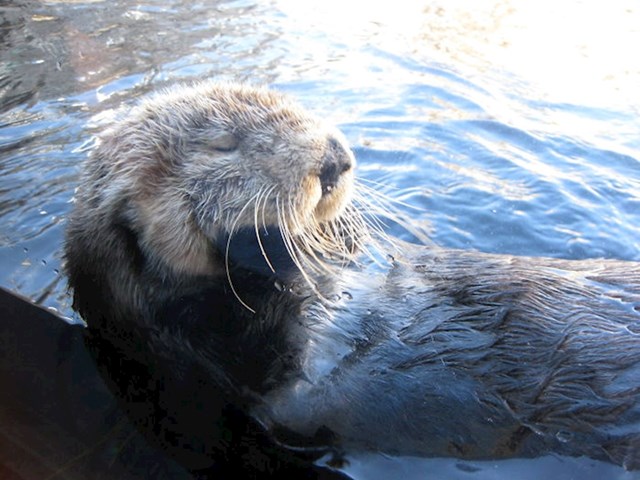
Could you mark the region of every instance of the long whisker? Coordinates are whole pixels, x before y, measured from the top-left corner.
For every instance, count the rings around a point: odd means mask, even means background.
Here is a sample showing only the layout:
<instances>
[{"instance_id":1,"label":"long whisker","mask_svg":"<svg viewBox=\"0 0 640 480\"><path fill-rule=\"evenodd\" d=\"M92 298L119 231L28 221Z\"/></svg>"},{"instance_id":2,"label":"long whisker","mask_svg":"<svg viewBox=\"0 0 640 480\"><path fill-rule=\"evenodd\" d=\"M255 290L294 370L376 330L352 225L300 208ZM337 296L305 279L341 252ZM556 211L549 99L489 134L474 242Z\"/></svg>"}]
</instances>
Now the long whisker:
<instances>
[{"instance_id":1,"label":"long whisker","mask_svg":"<svg viewBox=\"0 0 640 480\"><path fill-rule=\"evenodd\" d=\"M316 251L317 252L322 250L321 243L313 235L317 231L311 226L306 226L300 225L293 214L294 220L296 223L296 230L302 233L295 238L294 246L304 259L309 260L314 260L311 262L307 262L307 266L316 272L320 272L322 266L326 270L325 262L318 258Z\"/></svg>"},{"instance_id":2,"label":"long whisker","mask_svg":"<svg viewBox=\"0 0 640 480\"><path fill-rule=\"evenodd\" d=\"M252 313L256 313L256 311L245 302L242 299L237 292L233 283L230 272L229 254L232 237L236 230L237 224L245 211L254 201L259 194L259 193L251 198L242 208L235 219L229 230L225 251L225 266L226 276L233 294L237 298L240 303Z\"/></svg>"},{"instance_id":3,"label":"long whisker","mask_svg":"<svg viewBox=\"0 0 640 480\"><path fill-rule=\"evenodd\" d=\"M382 198L386 204L399 205L403 207L421 211L423 209L414 205L409 204L400 200L400 197L406 196L412 192L422 192L419 188L415 187L402 189L394 187L386 183L358 177L355 181L357 184L354 189L360 193L365 192L365 191L377 198Z\"/></svg>"},{"instance_id":4,"label":"long whisker","mask_svg":"<svg viewBox=\"0 0 640 480\"><path fill-rule=\"evenodd\" d=\"M412 206L383 194L377 190L360 184L357 189L356 202L362 210L369 214L374 216L375 222L379 223L380 219L375 217L381 216L390 220L397 224L413 235L421 242L428 245L432 243L427 233L421 228L416 226L406 215L396 208L392 208L394 204L413 208L420 209ZM384 230L387 226L383 224L380 227Z\"/></svg>"},{"instance_id":5,"label":"long whisker","mask_svg":"<svg viewBox=\"0 0 640 480\"><path fill-rule=\"evenodd\" d=\"M303 277L315 292L318 293L317 287L305 270L305 268L298 254L301 253L298 247L291 237L287 220L295 221L295 214L292 219L287 216L278 194L276 198L276 202L279 220L281 236L289 254Z\"/></svg>"},{"instance_id":6,"label":"long whisker","mask_svg":"<svg viewBox=\"0 0 640 480\"><path fill-rule=\"evenodd\" d=\"M264 197L263 206L261 210L261 225L263 228L263 230L267 231L267 223L265 217L265 213L267 208L267 204L268 198L273 192L277 188L274 184L265 194Z\"/></svg>"},{"instance_id":7,"label":"long whisker","mask_svg":"<svg viewBox=\"0 0 640 480\"><path fill-rule=\"evenodd\" d=\"M277 200L277 206L279 222L281 226L280 231L283 240L288 252L298 269L304 274L304 267L300 258L294 241L290 232L290 223L294 223L293 227L297 232L298 226L295 215L291 215L291 212L286 212L284 209L284 204L280 202L280 198L278 195Z\"/></svg>"},{"instance_id":8,"label":"long whisker","mask_svg":"<svg viewBox=\"0 0 640 480\"><path fill-rule=\"evenodd\" d=\"M282 203L280 201L280 194L278 193L275 198L276 202L276 209L280 233L288 253L298 268L301 269L299 261L296 257L295 253L292 246L289 231L289 227L286 215L283 209Z\"/></svg>"},{"instance_id":9,"label":"long whisker","mask_svg":"<svg viewBox=\"0 0 640 480\"><path fill-rule=\"evenodd\" d=\"M361 213L357 205L349 205L346 210L345 215L339 220L350 237L355 244L354 248L358 251L362 252L365 256L380 264L374 252L371 248L375 250L380 250L377 239L384 238L385 234L377 225L368 223L366 218ZM354 257L353 251L346 251L346 259L359 263Z\"/></svg>"},{"instance_id":10,"label":"long whisker","mask_svg":"<svg viewBox=\"0 0 640 480\"><path fill-rule=\"evenodd\" d=\"M397 205L414 210L423 211L423 208L407 203L399 199L400 196L405 196L415 192L417 192L424 195L423 190L417 187L407 188L401 189L393 187L387 184L369 179L361 178L357 178L358 186L355 188L359 191L364 191L373 192L376 197L383 198L387 203ZM372 184L373 188L368 185L365 184ZM392 191L392 195L387 192Z\"/></svg>"},{"instance_id":11,"label":"long whisker","mask_svg":"<svg viewBox=\"0 0 640 480\"><path fill-rule=\"evenodd\" d=\"M334 273L334 269L323 259L318 256L318 252L326 257L333 255L340 254L339 250L340 248L335 239L328 235L327 229L331 222L324 224L320 224L312 219L310 224L300 230L304 233L296 238L296 244L301 252L309 260L313 260L309 263L309 267L316 273Z\"/></svg>"},{"instance_id":12,"label":"long whisker","mask_svg":"<svg viewBox=\"0 0 640 480\"><path fill-rule=\"evenodd\" d=\"M240 298L232 281L229 263L230 245L238 224L250 204L253 208L253 228L261 254L271 272L276 274L276 269L269 257L261 228L268 232L267 219L271 223L276 222L286 251L306 283L319 293L314 279L315 275L333 274L351 264L361 265L361 259L366 258L380 265L388 262L389 247L399 248L397 242L387 232L389 228L385 219L398 225L426 244L429 240L425 232L414 225L398 206L412 207L363 183L375 184L375 181L358 181L351 199L340 214L328 221L319 221L311 214L301 216L296 196L290 198L273 186L262 189L243 207L233 223L226 247L225 260L228 281L235 296L249 311L256 311Z\"/></svg>"},{"instance_id":13,"label":"long whisker","mask_svg":"<svg viewBox=\"0 0 640 480\"><path fill-rule=\"evenodd\" d=\"M260 209L260 203L265 204L268 196L273 190L276 187L271 187L271 188L259 193L259 195L255 202L254 215L254 228L257 241L263 258L267 264L270 269L272 273L275 273L275 269L272 265L265 250L260 234L259 230L258 219L258 212ZM262 213L263 225L264 223L264 206L262 209ZM266 232L266 225L264 225L265 229Z\"/></svg>"}]
</instances>

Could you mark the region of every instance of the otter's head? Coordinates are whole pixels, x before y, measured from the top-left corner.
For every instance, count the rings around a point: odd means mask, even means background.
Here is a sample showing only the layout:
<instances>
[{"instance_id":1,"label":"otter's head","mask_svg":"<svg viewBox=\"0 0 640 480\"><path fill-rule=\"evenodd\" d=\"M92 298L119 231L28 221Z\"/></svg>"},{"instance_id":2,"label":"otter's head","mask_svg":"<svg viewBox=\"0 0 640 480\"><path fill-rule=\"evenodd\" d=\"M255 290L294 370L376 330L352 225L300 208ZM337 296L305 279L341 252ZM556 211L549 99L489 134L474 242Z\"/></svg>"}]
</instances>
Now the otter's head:
<instances>
[{"instance_id":1,"label":"otter's head","mask_svg":"<svg viewBox=\"0 0 640 480\"><path fill-rule=\"evenodd\" d=\"M252 231L263 254L261 232L278 231L288 253L299 267L322 263L326 257L349 257L354 243L365 229L351 201L355 160L340 132L302 109L286 97L272 91L244 86L203 83L194 86L174 88L147 99L131 111L126 118L104 134L88 162L85 180L77 196L77 208L85 219L72 219L72 230L85 229L85 238L95 236L94 244L110 227L124 228L135 241L145 260L152 260L158 269L178 275L213 275L225 272L229 247L238 232Z\"/></svg>"}]
</instances>

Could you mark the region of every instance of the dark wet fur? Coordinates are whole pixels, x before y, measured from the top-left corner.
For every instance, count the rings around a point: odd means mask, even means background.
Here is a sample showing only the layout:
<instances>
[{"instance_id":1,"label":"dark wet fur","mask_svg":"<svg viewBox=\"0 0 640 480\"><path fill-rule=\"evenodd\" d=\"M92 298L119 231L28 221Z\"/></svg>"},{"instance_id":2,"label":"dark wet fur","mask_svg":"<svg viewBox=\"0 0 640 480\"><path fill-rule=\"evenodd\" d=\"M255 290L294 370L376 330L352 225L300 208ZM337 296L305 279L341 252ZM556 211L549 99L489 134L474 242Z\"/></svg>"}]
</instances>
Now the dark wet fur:
<instances>
[{"instance_id":1,"label":"dark wet fur","mask_svg":"<svg viewBox=\"0 0 640 480\"><path fill-rule=\"evenodd\" d=\"M287 302L280 301L272 279L261 277L252 272L235 271L235 278L243 287L240 292L248 299L263 298L265 291L276 293L265 308L271 312L271 320L256 322L252 314L239 304L227 286L206 278L199 278L196 284L166 285L162 293L173 292L170 296L145 305L144 311L135 311L112 302L108 293L113 286L104 283L105 272L113 263L92 264L74 256L78 251L69 248L70 283L74 288L74 306L88 322L86 342L105 380L120 400L127 414L152 444L160 448L191 471L196 478L225 478L230 471L245 478L269 478L292 474L297 478L345 478L339 472L313 465L313 461L331 450L326 440L305 439L302 449L286 447L248 413L261 394L282 380L285 371L291 370L294 354L286 343L288 322L280 319L295 318L295 312L286 312ZM150 265L137 247L132 233L119 228L115 235L127 258L136 260L129 266L135 274L144 277ZM287 437L297 438L293 432L286 432Z\"/></svg>"},{"instance_id":2,"label":"dark wet fur","mask_svg":"<svg viewBox=\"0 0 640 480\"><path fill-rule=\"evenodd\" d=\"M89 343L99 365L140 426L155 443L194 470L214 471L221 462L257 476L306 467L320 455L371 449L394 454L481 458L530 457L551 453L588 456L634 469L640 468L640 382L640 267L637 263L599 260L575 261L524 258L404 246L407 255L385 272L373 266L351 278L368 277L358 286L328 278L319 283L321 298L301 279L289 277L289 286L259 271L248 270L242 261L230 274L243 300L259 307L255 315L238 303L224 280L163 278L163 286L139 312L111 303L107 294L113 286L102 282L115 262L89 263L79 248L67 248L71 283L75 293L75 306L89 322ZM153 264L144 260L130 231L118 227L122 258L139 278L154 282ZM306 357L325 354L334 365L327 373L310 379ZM348 300L331 300L348 289ZM306 349L310 338L317 347L314 351Z\"/></svg>"},{"instance_id":3,"label":"dark wet fur","mask_svg":"<svg viewBox=\"0 0 640 480\"><path fill-rule=\"evenodd\" d=\"M532 457L552 452L574 456L584 455L638 470L640 464L640 263L599 260L571 261L515 257L405 246L410 264L397 263L376 282L363 286L339 284L337 292L348 289L349 297L325 308L337 316L332 321L320 310L308 322L318 351L343 351L331 372L314 379L313 384L299 378L269 396L262 414L295 430L311 432L320 426L328 427L347 448L369 448L396 454L479 458ZM331 323L318 334L312 323Z\"/></svg>"}]
</instances>

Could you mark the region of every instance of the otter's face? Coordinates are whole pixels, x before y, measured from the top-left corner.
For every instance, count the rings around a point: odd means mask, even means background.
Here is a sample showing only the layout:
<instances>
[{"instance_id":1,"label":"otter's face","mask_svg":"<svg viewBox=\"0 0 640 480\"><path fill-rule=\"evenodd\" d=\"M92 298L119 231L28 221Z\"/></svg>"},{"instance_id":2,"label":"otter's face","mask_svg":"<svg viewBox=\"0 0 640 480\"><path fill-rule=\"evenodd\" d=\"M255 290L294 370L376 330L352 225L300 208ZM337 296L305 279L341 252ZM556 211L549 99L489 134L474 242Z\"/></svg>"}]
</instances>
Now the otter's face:
<instances>
[{"instance_id":1,"label":"otter's face","mask_svg":"<svg viewBox=\"0 0 640 480\"><path fill-rule=\"evenodd\" d=\"M194 87L175 89L151 98L136 108L124 126L112 132L99 148L118 149L111 173L119 183L126 186L129 199L128 216L146 254L181 274L208 274L220 272L221 243L246 227L255 230L258 244L260 229L277 227L296 262L314 251L345 250L343 230L354 222L344 221L351 198L355 161L342 134L306 112L286 98L268 90L205 83Z\"/></svg>"},{"instance_id":2,"label":"otter's face","mask_svg":"<svg viewBox=\"0 0 640 480\"><path fill-rule=\"evenodd\" d=\"M203 131L194 142L193 149L188 155L182 182L187 187L198 225L212 240L227 235L243 227L278 226L294 234L300 234L317 223L334 220L342 213L351 197L355 160L340 132L324 124L298 108L271 94L264 99L267 110L256 113L245 103L234 103L232 111L239 115L230 122L232 127L220 129L213 121L211 131Z\"/></svg>"}]
</instances>

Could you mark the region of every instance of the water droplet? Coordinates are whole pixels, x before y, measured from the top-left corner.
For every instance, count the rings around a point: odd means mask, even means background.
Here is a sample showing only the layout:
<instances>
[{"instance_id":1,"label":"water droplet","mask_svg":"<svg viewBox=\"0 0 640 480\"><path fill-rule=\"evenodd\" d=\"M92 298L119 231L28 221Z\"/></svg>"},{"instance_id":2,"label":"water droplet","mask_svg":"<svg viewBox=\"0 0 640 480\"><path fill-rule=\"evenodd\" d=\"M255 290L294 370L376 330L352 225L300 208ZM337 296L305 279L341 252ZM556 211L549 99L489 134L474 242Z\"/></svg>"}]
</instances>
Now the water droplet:
<instances>
[{"instance_id":1,"label":"water droplet","mask_svg":"<svg viewBox=\"0 0 640 480\"><path fill-rule=\"evenodd\" d=\"M353 297L350 293L350 292L345 291L341 293L346 300L352 300L353 298Z\"/></svg>"},{"instance_id":2,"label":"water droplet","mask_svg":"<svg viewBox=\"0 0 640 480\"><path fill-rule=\"evenodd\" d=\"M573 433L566 431L560 431L556 433L556 437L560 442L565 443L569 442L573 437Z\"/></svg>"},{"instance_id":3,"label":"water droplet","mask_svg":"<svg viewBox=\"0 0 640 480\"><path fill-rule=\"evenodd\" d=\"M274 285L275 288L280 292L282 292L285 288L284 286L279 280L275 280Z\"/></svg>"},{"instance_id":4,"label":"water droplet","mask_svg":"<svg viewBox=\"0 0 640 480\"><path fill-rule=\"evenodd\" d=\"M473 474L474 473L479 472L482 470L481 468L471 464L461 462L456 464L456 467L460 470L464 472Z\"/></svg>"}]
</instances>

